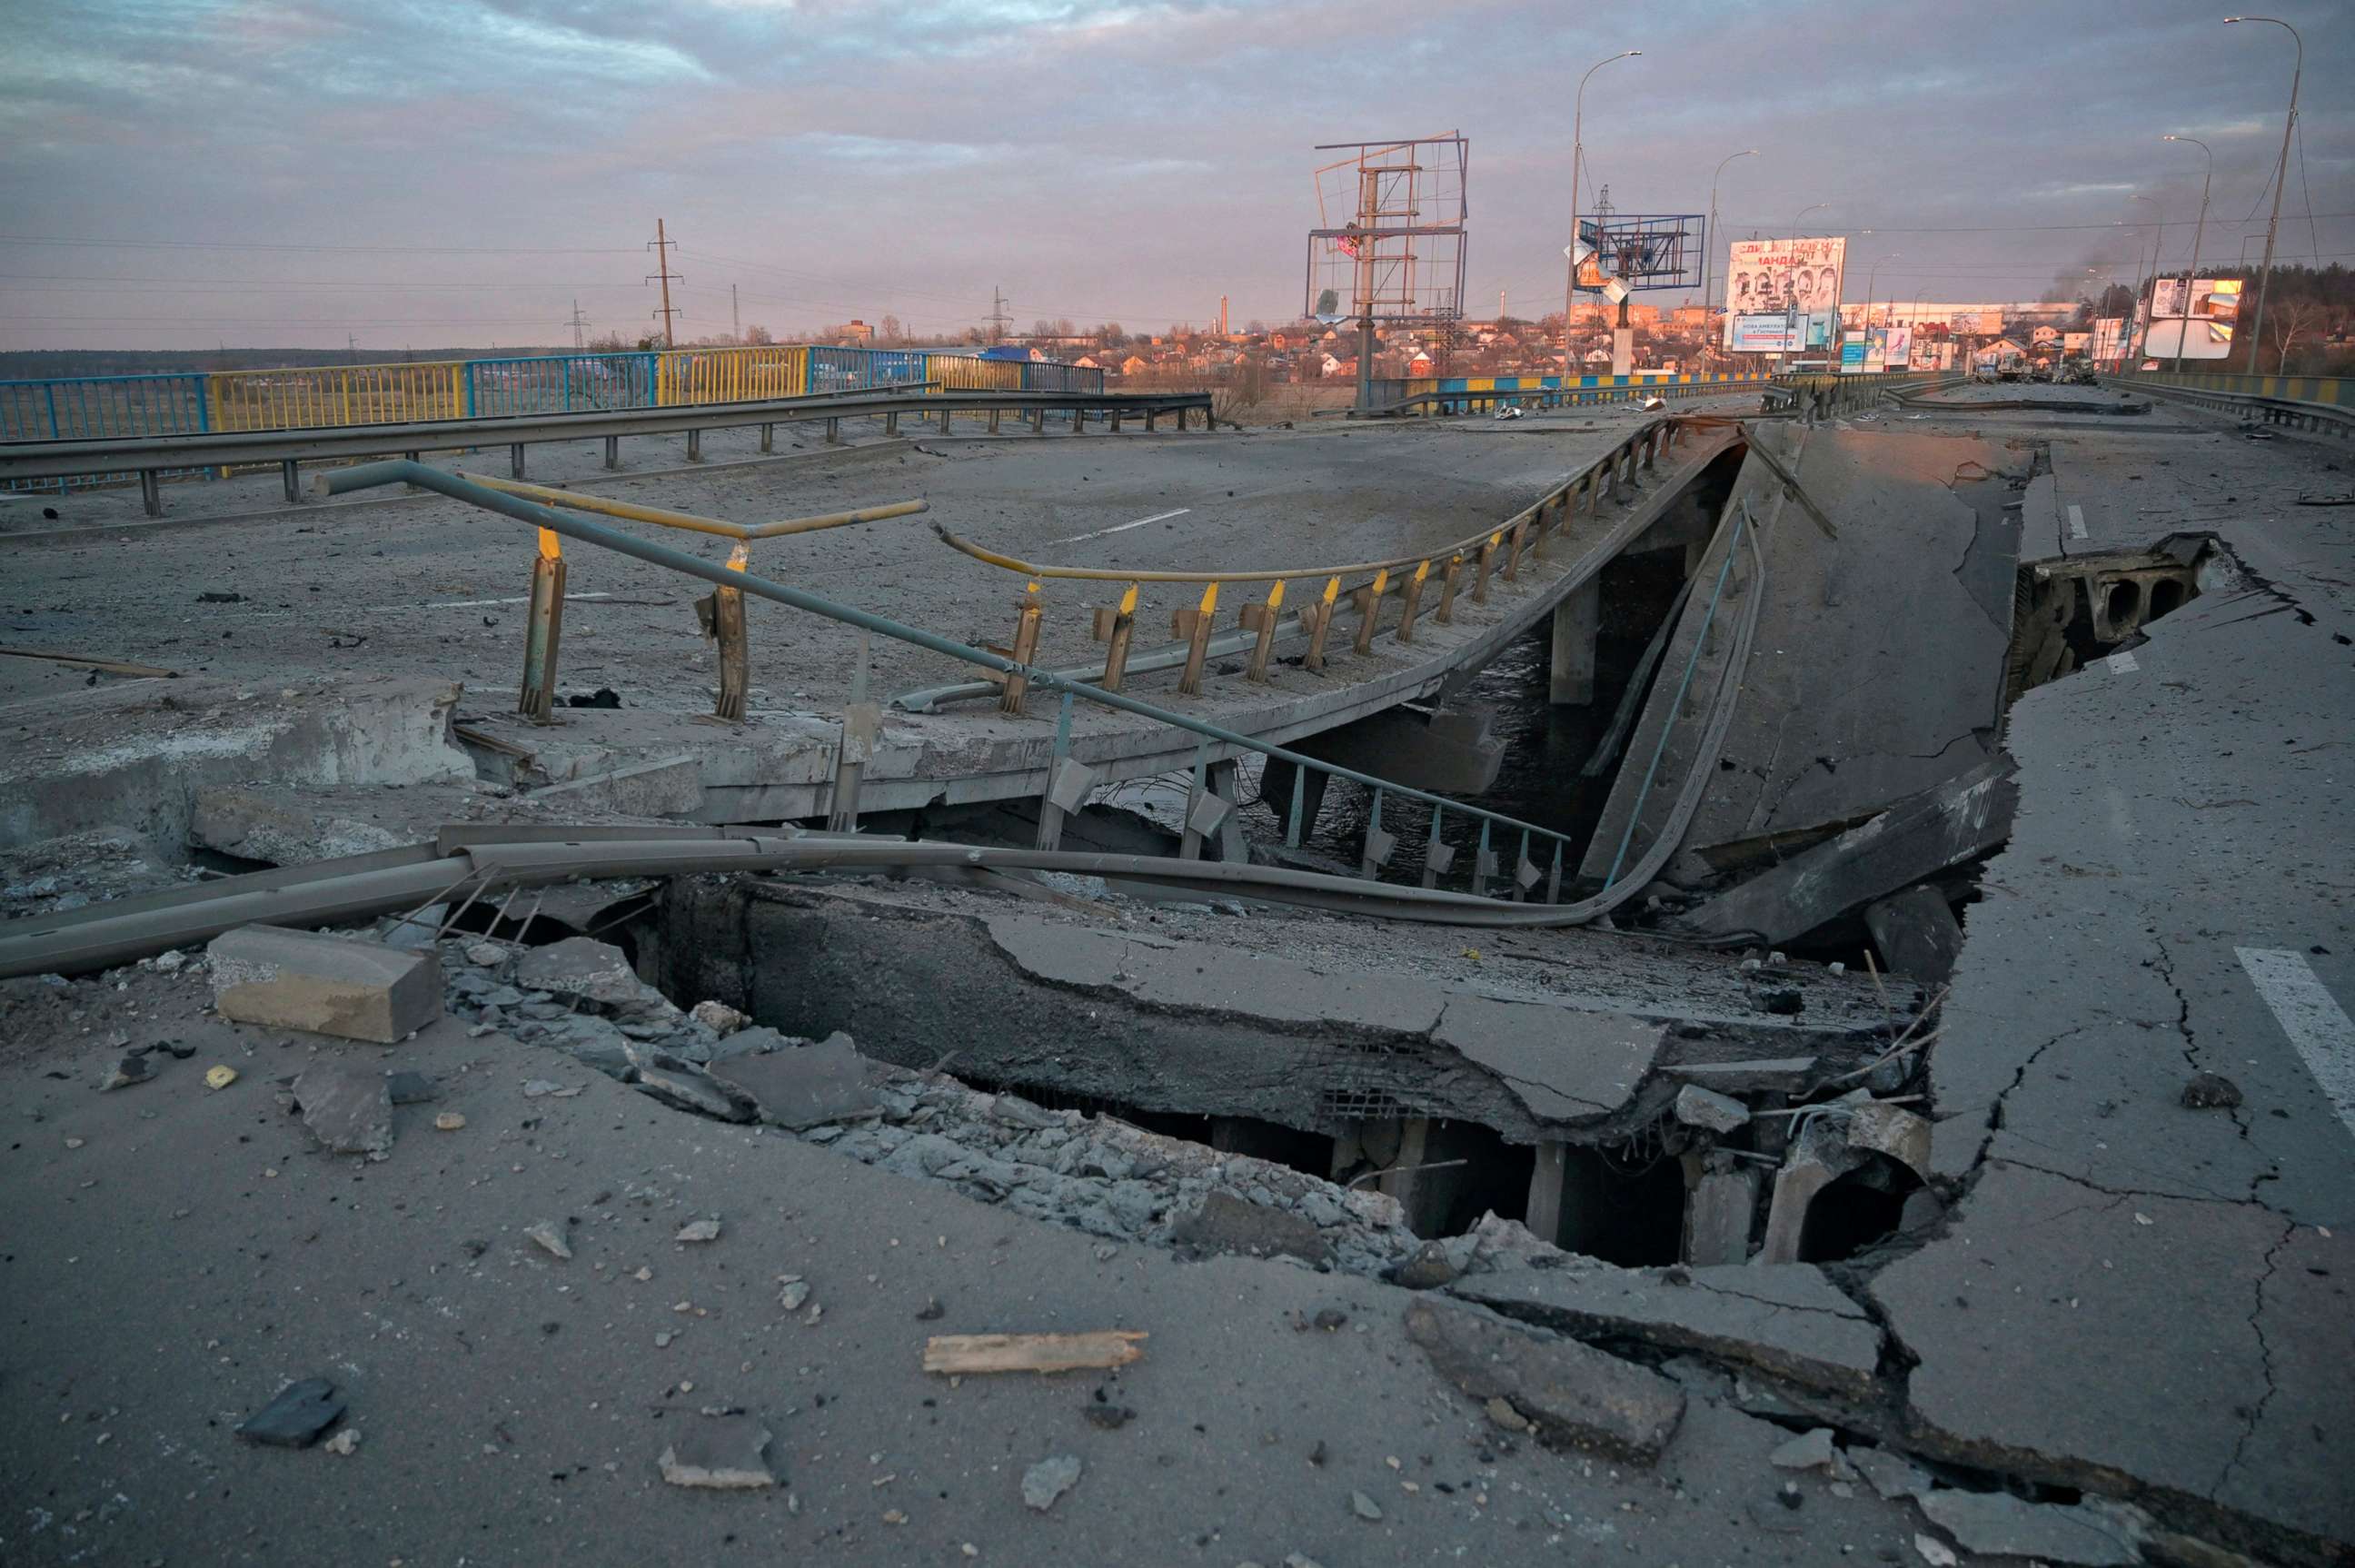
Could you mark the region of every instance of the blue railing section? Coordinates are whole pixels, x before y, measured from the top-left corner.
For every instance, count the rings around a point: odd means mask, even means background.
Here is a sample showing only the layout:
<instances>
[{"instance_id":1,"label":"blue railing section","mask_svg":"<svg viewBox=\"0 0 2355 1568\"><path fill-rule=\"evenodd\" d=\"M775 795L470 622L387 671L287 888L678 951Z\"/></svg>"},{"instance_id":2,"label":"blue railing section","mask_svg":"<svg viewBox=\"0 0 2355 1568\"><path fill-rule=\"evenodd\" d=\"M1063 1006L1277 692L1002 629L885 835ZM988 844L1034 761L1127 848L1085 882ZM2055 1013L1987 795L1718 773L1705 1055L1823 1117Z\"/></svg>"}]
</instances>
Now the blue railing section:
<instances>
[{"instance_id":1,"label":"blue railing section","mask_svg":"<svg viewBox=\"0 0 2355 1568\"><path fill-rule=\"evenodd\" d=\"M651 407L656 402L657 356L652 352L481 359L464 362L464 417L496 417Z\"/></svg>"}]
</instances>

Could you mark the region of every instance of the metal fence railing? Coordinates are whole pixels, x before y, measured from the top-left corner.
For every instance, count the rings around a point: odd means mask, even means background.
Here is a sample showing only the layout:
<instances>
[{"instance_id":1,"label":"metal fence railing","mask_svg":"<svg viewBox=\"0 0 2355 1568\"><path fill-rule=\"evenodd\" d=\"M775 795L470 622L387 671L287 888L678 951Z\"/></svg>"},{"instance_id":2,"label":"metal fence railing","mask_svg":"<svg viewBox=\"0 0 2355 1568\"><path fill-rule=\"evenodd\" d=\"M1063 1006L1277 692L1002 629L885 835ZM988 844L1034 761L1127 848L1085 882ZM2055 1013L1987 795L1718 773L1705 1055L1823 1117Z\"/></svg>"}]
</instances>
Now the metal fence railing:
<instances>
[{"instance_id":1,"label":"metal fence railing","mask_svg":"<svg viewBox=\"0 0 2355 1568\"><path fill-rule=\"evenodd\" d=\"M2355 377L2255 375L2218 371L2127 371L2111 378L2118 382L2160 389L2169 389L2278 399L2355 408Z\"/></svg>"},{"instance_id":2,"label":"metal fence railing","mask_svg":"<svg viewBox=\"0 0 2355 1568\"><path fill-rule=\"evenodd\" d=\"M1100 368L981 358L974 354L759 344L625 353L496 357L464 360L0 381L0 443L310 429L737 402L899 387L961 390L1041 390L1102 393L1105 380ZM69 481L41 481L41 487L64 488Z\"/></svg>"}]
</instances>

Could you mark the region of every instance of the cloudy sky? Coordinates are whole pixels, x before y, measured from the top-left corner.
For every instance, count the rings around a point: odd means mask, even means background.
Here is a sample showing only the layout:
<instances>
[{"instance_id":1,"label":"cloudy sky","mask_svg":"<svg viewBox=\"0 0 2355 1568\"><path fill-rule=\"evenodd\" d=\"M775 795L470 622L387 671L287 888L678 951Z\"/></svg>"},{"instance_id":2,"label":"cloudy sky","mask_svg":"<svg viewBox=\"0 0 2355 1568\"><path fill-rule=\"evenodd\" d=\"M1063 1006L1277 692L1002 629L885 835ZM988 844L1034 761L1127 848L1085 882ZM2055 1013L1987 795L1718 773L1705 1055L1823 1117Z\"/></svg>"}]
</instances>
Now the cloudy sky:
<instances>
[{"instance_id":1,"label":"cloudy sky","mask_svg":"<svg viewBox=\"0 0 2355 1568\"><path fill-rule=\"evenodd\" d=\"M1572 87L1588 65L1624 48L1644 52L1594 73L1586 96L1587 176L1624 211L1704 210L1717 160L1746 147L1720 188L1721 239L1785 232L1810 203L1809 231L1849 234L1853 300L1878 260L1877 295L1956 301L2032 297L2102 266L2129 280L2156 205L2169 267L2189 257L2203 159L2165 132L2205 138L2216 158L2205 254L2230 259L2262 227L2294 55L2282 27L2221 25L2225 6L2199 0L1661 1L1637 5L1385 0L0 0L0 347L550 344L568 341L574 299L594 330L642 331L654 303L646 244L660 216L677 240L683 336L728 331L732 283L745 319L778 333L890 313L923 332L975 324L1002 287L1014 317L1203 323L1229 294L1235 322L1296 313L1317 143L1458 130L1471 139L1468 307L1558 308L1569 210ZM2305 88L2284 213L2283 254L2355 260L2355 10L2341 0L2277 0L2306 37Z\"/></svg>"}]
</instances>

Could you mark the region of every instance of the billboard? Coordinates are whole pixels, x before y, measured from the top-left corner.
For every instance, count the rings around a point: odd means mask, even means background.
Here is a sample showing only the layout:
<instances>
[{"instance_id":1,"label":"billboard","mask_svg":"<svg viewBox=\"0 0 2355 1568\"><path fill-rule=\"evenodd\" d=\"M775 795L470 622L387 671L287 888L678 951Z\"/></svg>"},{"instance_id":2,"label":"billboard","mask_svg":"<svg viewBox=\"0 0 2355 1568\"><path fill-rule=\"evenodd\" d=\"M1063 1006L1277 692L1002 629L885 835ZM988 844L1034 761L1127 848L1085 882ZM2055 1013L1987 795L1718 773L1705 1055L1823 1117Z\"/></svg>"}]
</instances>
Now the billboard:
<instances>
[{"instance_id":1,"label":"billboard","mask_svg":"<svg viewBox=\"0 0 2355 1568\"><path fill-rule=\"evenodd\" d=\"M1830 346L1838 325L1838 311L1828 310L1793 316L1786 313L1729 315L1725 333L1725 347L1732 352L1793 353Z\"/></svg>"},{"instance_id":2,"label":"billboard","mask_svg":"<svg viewBox=\"0 0 2355 1568\"><path fill-rule=\"evenodd\" d=\"M1909 325L1893 325L1876 329L1870 337L1879 339L1881 349L1878 357L1883 368L1903 368L1909 365L1913 355L1913 327ZM1868 350L1868 359L1875 357Z\"/></svg>"},{"instance_id":3,"label":"billboard","mask_svg":"<svg viewBox=\"0 0 2355 1568\"><path fill-rule=\"evenodd\" d=\"M1867 357L1868 343L1861 337L1851 337L1842 342L1839 350L1839 371L1844 374L1862 373L1870 368Z\"/></svg>"},{"instance_id":4,"label":"billboard","mask_svg":"<svg viewBox=\"0 0 2355 1568\"><path fill-rule=\"evenodd\" d=\"M2231 355L2243 282L2236 279L2159 279L2154 284L2152 299L2154 316L2147 336L2147 352L2158 356L2200 359L2222 359Z\"/></svg>"},{"instance_id":5,"label":"billboard","mask_svg":"<svg viewBox=\"0 0 2355 1568\"><path fill-rule=\"evenodd\" d=\"M2114 360L2124 357L2126 344L2126 319L2122 317L2104 317L2094 321L2093 337L2093 357L2098 360Z\"/></svg>"},{"instance_id":6,"label":"billboard","mask_svg":"<svg viewBox=\"0 0 2355 1568\"><path fill-rule=\"evenodd\" d=\"M1729 325L1745 314L1797 315L1823 312L1837 315L1841 295L1846 240L1838 236L1773 240L1734 241L1729 248L1727 305ZM1739 352L1730 325L1726 347Z\"/></svg>"},{"instance_id":7,"label":"billboard","mask_svg":"<svg viewBox=\"0 0 2355 1568\"><path fill-rule=\"evenodd\" d=\"M2062 336L2062 344L2064 353L2073 354L2085 352L2090 348L2092 334L2086 332L2064 332Z\"/></svg>"}]
</instances>

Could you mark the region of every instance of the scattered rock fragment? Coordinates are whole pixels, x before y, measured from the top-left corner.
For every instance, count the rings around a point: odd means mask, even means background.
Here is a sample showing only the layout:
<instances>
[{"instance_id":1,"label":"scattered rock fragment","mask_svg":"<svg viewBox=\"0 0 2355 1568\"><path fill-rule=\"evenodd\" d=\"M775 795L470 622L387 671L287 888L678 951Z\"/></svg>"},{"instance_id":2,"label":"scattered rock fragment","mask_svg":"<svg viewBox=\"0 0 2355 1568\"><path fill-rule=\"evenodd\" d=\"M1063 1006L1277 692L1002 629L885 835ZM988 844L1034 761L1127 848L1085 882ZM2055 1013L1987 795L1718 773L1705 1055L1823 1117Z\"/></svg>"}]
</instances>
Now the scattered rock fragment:
<instances>
[{"instance_id":1,"label":"scattered rock fragment","mask_svg":"<svg viewBox=\"0 0 2355 1568\"><path fill-rule=\"evenodd\" d=\"M1200 1208L1171 1227L1171 1244L1200 1253L1235 1253L1256 1256L1290 1255L1316 1264L1328 1261L1332 1251L1313 1222L1293 1214L1252 1203L1223 1189L1214 1189L1207 1195Z\"/></svg>"},{"instance_id":2,"label":"scattered rock fragment","mask_svg":"<svg viewBox=\"0 0 2355 1568\"><path fill-rule=\"evenodd\" d=\"M2221 1074L2203 1072L2190 1079L2181 1092L2180 1102L2185 1107L2194 1109L2227 1109L2238 1107L2243 1103L2243 1097L2236 1083Z\"/></svg>"},{"instance_id":3,"label":"scattered rock fragment","mask_svg":"<svg viewBox=\"0 0 2355 1568\"><path fill-rule=\"evenodd\" d=\"M1742 1102L1730 1095L1692 1083L1687 1083L1679 1089L1673 1106L1675 1119L1681 1124L1721 1134L1734 1131L1750 1121L1750 1111Z\"/></svg>"},{"instance_id":4,"label":"scattered rock fragment","mask_svg":"<svg viewBox=\"0 0 2355 1568\"><path fill-rule=\"evenodd\" d=\"M1834 1434L1829 1427L1817 1427L1777 1446L1769 1456L1769 1462L1776 1467L1790 1469L1829 1469L1835 1456Z\"/></svg>"},{"instance_id":5,"label":"scattered rock fragment","mask_svg":"<svg viewBox=\"0 0 2355 1568\"><path fill-rule=\"evenodd\" d=\"M880 1098L868 1078L868 1064L849 1035L837 1030L815 1044L732 1055L712 1065L712 1076L732 1086L756 1107L759 1120L794 1131L876 1114Z\"/></svg>"},{"instance_id":6,"label":"scattered rock fragment","mask_svg":"<svg viewBox=\"0 0 2355 1568\"><path fill-rule=\"evenodd\" d=\"M112 1091L147 1081L154 1073L144 1053L134 1051L123 1055L97 1085L101 1092Z\"/></svg>"},{"instance_id":7,"label":"scattered rock fragment","mask_svg":"<svg viewBox=\"0 0 2355 1568\"><path fill-rule=\"evenodd\" d=\"M516 966L515 983L524 989L548 992L558 997L592 1006L620 1020L677 1020L679 1011L659 991L639 979L621 949L589 937L573 937L528 952Z\"/></svg>"},{"instance_id":8,"label":"scattered rock fragment","mask_svg":"<svg viewBox=\"0 0 2355 1568\"><path fill-rule=\"evenodd\" d=\"M1402 1264L1391 1274L1391 1282L1406 1289L1423 1290L1440 1288L1453 1282L1462 1270L1445 1242L1434 1239L1426 1241Z\"/></svg>"},{"instance_id":9,"label":"scattered rock fragment","mask_svg":"<svg viewBox=\"0 0 2355 1568\"><path fill-rule=\"evenodd\" d=\"M484 968L496 968L506 961L508 950L500 944L485 941L470 944L464 952L469 963Z\"/></svg>"},{"instance_id":10,"label":"scattered rock fragment","mask_svg":"<svg viewBox=\"0 0 2355 1568\"><path fill-rule=\"evenodd\" d=\"M570 1260L573 1254L561 1228L555 1221L544 1220L533 1222L524 1230L524 1235L560 1260Z\"/></svg>"},{"instance_id":11,"label":"scattered rock fragment","mask_svg":"<svg viewBox=\"0 0 2355 1568\"><path fill-rule=\"evenodd\" d=\"M779 1275L779 1282L782 1286L779 1301L780 1307L789 1313L800 1310L811 1296L811 1286L798 1275Z\"/></svg>"},{"instance_id":12,"label":"scattered rock fragment","mask_svg":"<svg viewBox=\"0 0 2355 1568\"><path fill-rule=\"evenodd\" d=\"M334 1061L323 1061L305 1070L293 1084L293 1098L310 1131L329 1152L360 1154L376 1160L385 1157L393 1145L391 1103L387 1080L380 1072Z\"/></svg>"},{"instance_id":13,"label":"scattered rock fragment","mask_svg":"<svg viewBox=\"0 0 2355 1568\"><path fill-rule=\"evenodd\" d=\"M658 1467L664 1480L676 1486L719 1489L750 1489L775 1486L778 1479L764 1456L772 1434L752 1416L740 1413L693 1418L659 1456Z\"/></svg>"},{"instance_id":14,"label":"scattered rock fragment","mask_svg":"<svg viewBox=\"0 0 2355 1568\"><path fill-rule=\"evenodd\" d=\"M343 1414L346 1404L330 1381L312 1377L287 1384L271 1403L235 1428L235 1434L243 1440L260 1445L287 1447L305 1447Z\"/></svg>"},{"instance_id":15,"label":"scattered rock fragment","mask_svg":"<svg viewBox=\"0 0 2355 1568\"><path fill-rule=\"evenodd\" d=\"M1941 1490L1928 1492L1916 1500L1925 1517L1946 1531L1965 1551L1984 1555L2028 1558L2089 1568L2125 1568L2145 1561L2127 1519L2083 1506L2030 1502L2008 1493Z\"/></svg>"},{"instance_id":16,"label":"scattered rock fragment","mask_svg":"<svg viewBox=\"0 0 2355 1568\"><path fill-rule=\"evenodd\" d=\"M1359 1519L1369 1521L1379 1521L1383 1518L1382 1511L1377 1504L1362 1491L1352 1490L1348 1502L1352 1512Z\"/></svg>"},{"instance_id":17,"label":"scattered rock fragment","mask_svg":"<svg viewBox=\"0 0 2355 1568\"><path fill-rule=\"evenodd\" d=\"M716 1035L724 1038L749 1025L751 1021L749 1016L738 1009L717 1000L706 999L696 1004L690 1010L690 1017L710 1028Z\"/></svg>"},{"instance_id":18,"label":"scattered rock fragment","mask_svg":"<svg viewBox=\"0 0 2355 1568\"><path fill-rule=\"evenodd\" d=\"M1440 1374L1476 1401L1504 1398L1550 1442L1593 1447L1642 1463L1655 1461L1681 1420L1686 1402L1681 1388L1659 1374L1567 1339L1548 1337L1474 1310L1416 1300L1406 1309L1405 1329Z\"/></svg>"},{"instance_id":19,"label":"scattered rock fragment","mask_svg":"<svg viewBox=\"0 0 2355 1568\"><path fill-rule=\"evenodd\" d=\"M387 1074L389 1101L395 1105L429 1103L439 1098L439 1088L432 1079L425 1073L402 1069Z\"/></svg>"},{"instance_id":20,"label":"scattered rock fragment","mask_svg":"<svg viewBox=\"0 0 2355 1568\"><path fill-rule=\"evenodd\" d=\"M433 1125L439 1130L446 1132L459 1130L466 1125L466 1118L463 1114L453 1111L445 1111L436 1115Z\"/></svg>"},{"instance_id":21,"label":"scattered rock fragment","mask_svg":"<svg viewBox=\"0 0 2355 1568\"><path fill-rule=\"evenodd\" d=\"M346 1426L323 1445L325 1451L342 1456L349 1456L355 1453L360 1442L360 1434L356 1427Z\"/></svg>"},{"instance_id":22,"label":"scattered rock fragment","mask_svg":"<svg viewBox=\"0 0 2355 1568\"><path fill-rule=\"evenodd\" d=\"M1491 1421L1504 1429L1519 1433L1527 1433L1534 1430L1532 1424L1513 1406L1510 1401L1500 1395L1488 1397L1485 1405L1485 1412Z\"/></svg>"},{"instance_id":23,"label":"scattered rock fragment","mask_svg":"<svg viewBox=\"0 0 2355 1568\"><path fill-rule=\"evenodd\" d=\"M1858 1448L1849 1454L1849 1460L1883 1500L1892 1500L1928 1492L1933 1482L1928 1473L1900 1456L1881 1448Z\"/></svg>"},{"instance_id":24,"label":"scattered rock fragment","mask_svg":"<svg viewBox=\"0 0 2355 1568\"><path fill-rule=\"evenodd\" d=\"M1027 1469L1021 1481L1021 1495L1026 1505L1035 1510L1045 1511L1075 1486L1083 1467L1076 1456L1061 1455L1043 1459Z\"/></svg>"},{"instance_id":25,"label":"scattered rock fragment","mask_svg":"<svg viewBox=\"0 0 2355 1568\"><path fill-rule=\"evenodd\" d=\"M640 1067L637 1088L667 1105L728 1122L750 1122L755 1116L751 1102L732 1094L727 1086L705 1073L682 1064L675 1067Z\"/></svg>"},{"instance_id":26,"label":"scattered rock fragment","mask_svg":"<svg viewBox=\"0 0 2355 1568\"><path fill-rule=\"evenodd\" d=\"M1956 1568L1959 1560L1954 1551L1937 1539L1923 1533L1917 1532L1913 1540L1915 1551L1931 1568Z\"/></svg>"},{"instance_id":27,"label":"scattered rock fragment","mask_svg":"<svg viewBox=\"0 0 2355 1568\"><path fill-rule=\"evenodd\" d=\"M206 1070L205 1080L208 1088L216 1091L225 1088L235 1083L240 1075L236 1070L224 1064L217 1064Z\"/></svg>"},{"instance_id":28,"label":"scattered rock fragment","mask_svg":"<svg viewBox=\"0 0 2355 1568\"><path fill-rule=\"evenodd\" d=\"M721 1223L718 1219L707 1218L694 1221L682 1227L675 1235L675 1242L693 1243L714 1242L720 1236Z\"/></svg>"}]
</instances>

